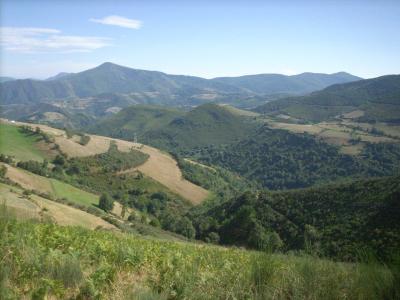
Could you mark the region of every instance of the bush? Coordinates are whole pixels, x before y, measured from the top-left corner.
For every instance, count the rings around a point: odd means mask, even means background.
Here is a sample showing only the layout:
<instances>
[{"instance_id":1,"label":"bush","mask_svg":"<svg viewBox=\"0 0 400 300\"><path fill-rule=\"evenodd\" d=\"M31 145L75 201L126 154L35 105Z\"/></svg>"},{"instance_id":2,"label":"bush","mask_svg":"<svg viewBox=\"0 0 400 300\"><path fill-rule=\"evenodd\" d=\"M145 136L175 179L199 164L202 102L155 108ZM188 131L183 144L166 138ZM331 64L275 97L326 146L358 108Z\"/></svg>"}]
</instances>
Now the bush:
<instances>
[{"instance_id":1,"label":"bush","mask_svg":"<svg viewBox=\"0 0 400 300\"><path fill-rule=\"evenodd\" d=\"M111 211L112 210L114 205L114 201L110 195L105 193L101 195L99 202L99 208L107 212Z\"/></svg>"}]
</instances>

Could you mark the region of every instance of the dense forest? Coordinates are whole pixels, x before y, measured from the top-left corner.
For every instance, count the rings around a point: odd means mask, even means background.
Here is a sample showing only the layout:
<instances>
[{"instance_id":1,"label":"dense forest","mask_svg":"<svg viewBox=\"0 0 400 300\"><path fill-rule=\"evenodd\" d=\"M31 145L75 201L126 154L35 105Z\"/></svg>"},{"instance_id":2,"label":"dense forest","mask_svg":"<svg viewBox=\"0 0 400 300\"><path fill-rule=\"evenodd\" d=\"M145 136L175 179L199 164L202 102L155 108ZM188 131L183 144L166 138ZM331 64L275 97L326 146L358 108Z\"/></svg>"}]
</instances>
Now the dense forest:
<instances>
[{"instance_id":1,"label":"dense forest","mask_svg":"<svg viewBox=\"0 0 400 300\"><path fill-rule=\"evenodd\" d=\"M367 180L363 180L340 184L333 184L319 187L282 192L247 192L228 201L218 204L206 211L200 209L191 211L197 233L197 237L206 240L217 240L224 244L239 245L259 249L282 250L287 251L291 250L304 251L322 256L333 257L343 260L353 260L363 253L371 253L383 259L390 259L400 248L400 220L398 216L400 212L400 176Z\"/></svg>"},{"instance_id":2,"label":"dense forest","mask_svg":"<svg viewBox=\"0 0 400 300\"><path fill-rule=\"evenodd\" d=\"M312 136L307 134L296 134L283 130L270 129L265 125L253 133L253 135L236 143L219 147L205 147L193 153L199 161L209 165L217 165L240 174L246 178L260 182L264 187L274 190L299 188L332 181L344 180L351 177L356 178L397 174L400 170L400 147L395 144L367 144L360 156L353 156L341 154L338 148L316 139Z\"/></svg>"}]
</instances>

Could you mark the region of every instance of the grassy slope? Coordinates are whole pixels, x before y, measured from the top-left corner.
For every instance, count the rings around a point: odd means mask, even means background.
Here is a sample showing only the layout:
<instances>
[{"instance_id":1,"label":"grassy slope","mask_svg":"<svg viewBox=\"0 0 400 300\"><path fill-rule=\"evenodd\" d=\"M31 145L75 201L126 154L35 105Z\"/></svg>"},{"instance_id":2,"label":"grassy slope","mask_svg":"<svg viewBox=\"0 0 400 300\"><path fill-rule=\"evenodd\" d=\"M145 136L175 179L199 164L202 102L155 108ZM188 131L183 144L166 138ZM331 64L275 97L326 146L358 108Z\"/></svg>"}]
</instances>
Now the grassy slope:
<instances>
[{"instance_id":1,"label":"grassy slope","mask_svg":"<svg viewBox=\"0 0 400 300\"><path fill-rule=\"evenodd\" d=\"M97 195L87 192L65 183L55 179L50 179L51 184L55 197L60 198L65 198L78 204L81 204L87 206L94 205L98 205L99 198Z\"/></svg>"},{"instance_id":2,"label":"grassy slope","mask_svg":"<svg viewBox=\"0 0 400 300\"><path fill-rule=\"evenodd\" d=\"M87 213L81 210L52 201L36 195L32 195L28 196L23 194L23 190L18 187L2 183L0 183L0 205L4 203L19 219L50 219L63 226L79 226L90 229L94 229L99 226L110 229L115 228L114 226L108 223L99 217Z\"/></svg>"},{"instance_id":3,"label":"grassy slope","mask_svg":"<svg viewBox=\"0 0 400 300\"><path fill-rule=\"evenodd\" d=\"M61 227L51 224L17 223L3 214L0 218L0 234L4 237L0 242L0 257L4 257L2 275L9 279L1 282L0 296L29 297L35 294L57 298L66 298L89 299L93 298L122 299L287 299L289 294L293 299L394 299L398 292L392 271L387 267L371 264L361 264L357 265L337 263L313 258L263 254L235 249L143 239L133 235L115 234L102 231L90 231L79 228Z\"/></svg>"},{"instance_id":4,"label":"grassy slope","mask_svg":"<svg viewBox=\"0 0 400 300\"><path fill-rule=\"evenodd\" d=\"M98 204L98 196L87 192L77 188L68 184L55 179L43 177L18 168L7 166L8 170L6 176L11 180L21 185L23 188L31 190L36 190L40 192L47 193L57 198L65 198L74 203L81 204L86 206L96 204Z\"/></svg>"},{"instance_id":5,"label":"grassy slope","mask_svg":"<svg viewBox=\"0 0 400 300\"><path fill-rule=\"evenodd\" d=\"M47 156L45 152L39 149L37 145L38 141L38 137L34 135L31 135L20 132L17 126L0 123L0 153L7 155L12 155L18 160L30 160L43 161Z\"/></svg>"}]
</instances>

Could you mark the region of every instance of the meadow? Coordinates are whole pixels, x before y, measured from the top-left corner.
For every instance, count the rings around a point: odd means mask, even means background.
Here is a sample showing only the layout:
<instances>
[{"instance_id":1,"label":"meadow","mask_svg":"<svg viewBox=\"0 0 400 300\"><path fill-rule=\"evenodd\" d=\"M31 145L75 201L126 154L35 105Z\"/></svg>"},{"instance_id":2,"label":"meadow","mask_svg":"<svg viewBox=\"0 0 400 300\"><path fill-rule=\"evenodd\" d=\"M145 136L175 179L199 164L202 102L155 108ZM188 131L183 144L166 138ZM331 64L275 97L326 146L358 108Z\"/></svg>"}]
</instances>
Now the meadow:
<instances>
[{"instance_id":1,"label":"meadow","mask_svg":"<svg viewBox=\"0 0 400 300\"><path fill-rule=\"evenodd\" d=\"M40 148L38 144L39 140L40 140L38 136L34 134L23 133L19 127L11 125L1 123L0 128L0 145L1 153L6 155L10 155L14 156L18 160L31 160L42 161L48 157L48 153Z\"/></svg>"},{"instance_id":2,"label":"meadow","mask_svg":"<svg viewBox=\"0 0 400 300\"><path fill-rule=\"evenodd\" d=\"M264 253L235 248L226 248L210 245L145 239L133 234L118 234L101 230L92 231L77 227L63 227L53 224L28 221L22 222L17 221L2 207L0 222L0 260L0 299L18 299L22 298L43 299L49 298L66 299L320 299L396 299L399 295L399 269L379 264L365 256L366 260L356 264L334 262L310 256L301 256Z\"/></svg>"}]
</instances>

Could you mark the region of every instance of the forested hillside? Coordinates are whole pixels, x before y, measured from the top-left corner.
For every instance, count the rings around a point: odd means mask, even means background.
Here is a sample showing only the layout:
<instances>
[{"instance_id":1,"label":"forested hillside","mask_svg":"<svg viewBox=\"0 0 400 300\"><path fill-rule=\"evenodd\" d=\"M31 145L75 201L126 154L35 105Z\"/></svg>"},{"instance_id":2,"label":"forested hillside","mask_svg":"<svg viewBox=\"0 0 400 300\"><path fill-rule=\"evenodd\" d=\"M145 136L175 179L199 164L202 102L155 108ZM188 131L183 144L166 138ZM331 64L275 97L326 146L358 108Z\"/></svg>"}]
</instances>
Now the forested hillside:
<instances>
[{"instance_id":1,"label":"forested hillside","mask_svg":"<svg viewBox=\"0 0 400 300\"><path fill-rule=\"evenodd\" d=\"M360 156L353 156L340 153L338 148L318 140L307 134L296 134L283 130L273 129L263 126L257 130L250 136L232 144L220 147L212 147L200 149L196 154L199 161L207 164L220 166L253 180L259 181L265 187L273 190L299 188L330 181L344 180L351 177L364 177L390 175L400 172L400 147L396 144L368 144Z\"/></svg>"},{"instance_id":2,"label":"forested hillside","mask_svg":"<svg viewBox=\"0 0 400 300\"><path fill-rule=\"evenodd\" d=\"M183 116L184 112L176 109L171 109L159 106L141 105L134 105L126 108L108 118L101 120L92 126L88 127L88 131L98 134L121 138L128 140L133 140L135 133L138 138L142 138L149 130L155 130L163 128L176 118Z\"/></svg>"},{"instance_id":3,"label":"forested hillside","mask_svg":"<svg viewBox=\"0 0 400 300\"><path fill-rule=\"evenodd\" d=\"M400 247L400 220L398 216L400 212L400 176L368 180L361 180L348 183L328 185L319 187L282 192L248 192L215 206L204 212L194 213L194 222L199 238L206 239L215 236L224 244L240 245L260 249L268 248L286 250L303 250L316 253L320 255L342 259L355 259L364 251L369 251L383 258L389 259Z\"/></svg>"},{"instance_id":4,"label":"forested hillside","mask_svg":"<svg viewBox=\"0 0 400 300\"><path fill-rule=\"evenodd\" d=\"M160 148L175 152L183 152L190 151L194 149L214 145L220 145L230 143L242 139L259 126L251 122L245 117L234 114L224 107L214 104L205 104L194 109L183 116L173 120L166 126L157 130L152 130L146 133L144 137L145 142Z\"/></svg>"}]
</instances>

